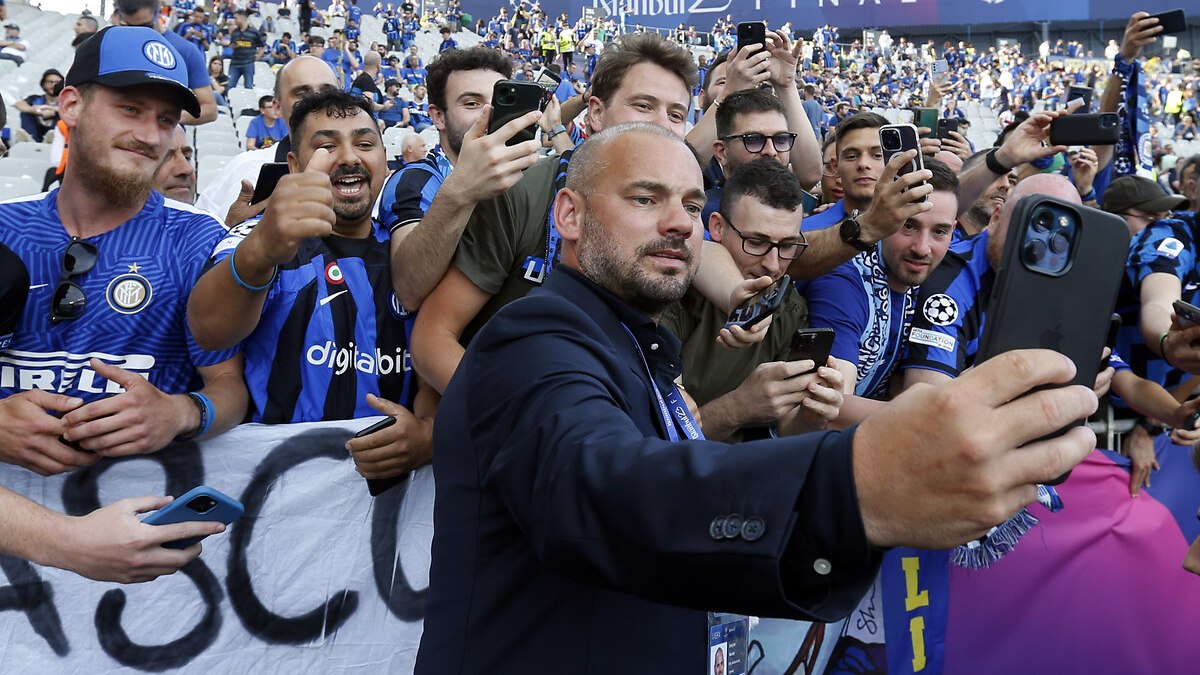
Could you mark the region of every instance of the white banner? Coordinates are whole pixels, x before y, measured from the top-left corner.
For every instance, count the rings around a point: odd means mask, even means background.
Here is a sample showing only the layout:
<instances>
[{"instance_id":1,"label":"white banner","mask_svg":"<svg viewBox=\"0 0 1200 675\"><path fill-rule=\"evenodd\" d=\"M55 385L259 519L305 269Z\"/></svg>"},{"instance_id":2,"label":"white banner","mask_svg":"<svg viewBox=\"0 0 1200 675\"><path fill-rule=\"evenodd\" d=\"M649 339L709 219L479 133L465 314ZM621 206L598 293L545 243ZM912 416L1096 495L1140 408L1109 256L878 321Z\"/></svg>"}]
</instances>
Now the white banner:
<instances>
[{"instance_id":1,"label":"white banner","mask_svg":"<svg viewBox=\"0 0 1200 675\"><path fill-rule=\"evenodd\" d=\"M206 539L201 557L174 575L139 585L93 582L71 573L0 555L0 673L135 673L139 672L222 673L411 673L420 639L432 536L433 476L428 466L414 473L408 481L372 499L344 447L346 439L375 420L273 426L244 425L206 443L177 443L153 455L101 463L67 475L44 479L22 468L0 463L0 484L60 512L80 515L125 497L162 494L180 495L197 485L209 485L243 502L247 513L224 533Z\"/></svg>"}]
</instances>

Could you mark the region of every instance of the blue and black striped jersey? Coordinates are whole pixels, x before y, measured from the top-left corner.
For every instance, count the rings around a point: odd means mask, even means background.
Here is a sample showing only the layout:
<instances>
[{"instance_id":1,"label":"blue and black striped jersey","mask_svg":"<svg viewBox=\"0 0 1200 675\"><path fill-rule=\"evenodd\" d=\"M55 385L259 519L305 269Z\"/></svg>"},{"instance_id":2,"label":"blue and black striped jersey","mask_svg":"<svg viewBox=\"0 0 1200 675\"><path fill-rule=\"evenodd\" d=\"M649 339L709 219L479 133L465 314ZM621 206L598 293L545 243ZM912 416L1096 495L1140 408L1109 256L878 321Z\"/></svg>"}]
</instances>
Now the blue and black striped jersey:
<instances>
[{"instance_id":1,"label":"blue and black striped jersey","mask_svg":"<svg viewBox=\"0 0 1200 675\"><path fill-rule=\"evenodd\" d=\"M279 267L278 276L267 293L263 312L255 331L244 341L245 377L253 404L252 421L275 424L350 419L378 415L364 400L368 392L412 408L417 386L408 348L414 314L401 306L392 289L388 232L376 222L372 234L363 240L334 236L305 240L294 259ZM228 257L258 221L249 221L232 229L214 250L210 266Z\"/></svg>"},{"instance_id":2,"label":"blue and black striped jersey","mask_svg":"<svg viewBox=\"0 0 1200 675\"><path fill-rule=\"evenodd\" d=\"M381 193L378 211L378 217L387 232L398 226L419 222L428 210L438 190L453 168L438 144L424 158L404 166L389 177Z\"/></svg>"},{"instance_id":3,"label":"blue and black striped jersey","mask_svg":"<svg viewBox=\"0 0 1200 675\"><path fill-rule=\"evenodd\" d=\"M909 337L907 354L900 363L900 369L915 368L930 369L954 377L973 364L984 328L986 305L996 278L987 256L988 230L953 245L939 266L922 285Z\"/></svg>"}]
</instances>

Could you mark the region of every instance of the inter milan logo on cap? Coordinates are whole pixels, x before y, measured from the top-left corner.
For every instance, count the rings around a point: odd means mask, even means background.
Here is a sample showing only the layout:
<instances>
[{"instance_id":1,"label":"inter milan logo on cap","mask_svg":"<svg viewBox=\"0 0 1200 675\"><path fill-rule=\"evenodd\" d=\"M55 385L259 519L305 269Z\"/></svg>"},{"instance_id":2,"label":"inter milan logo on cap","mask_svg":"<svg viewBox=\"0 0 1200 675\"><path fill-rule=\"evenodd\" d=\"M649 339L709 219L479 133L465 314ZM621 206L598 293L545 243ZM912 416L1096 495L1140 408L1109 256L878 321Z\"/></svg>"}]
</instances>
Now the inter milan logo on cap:
<instances>
[{"instance_id":1,"label":"inter milan logo on cap","mask_svg":"<svg viewBox=\"0 0 1200 675\"><path fill-rule=\"evenodd\" d=\"M340 284L344 283L344 277L337 262L336 261L328 264L325 269L325 275L328 282L334 284Z\"/></svg>"},{"instance_id":2,"label":"inter milan logo on cap","mask_svg":"<svg viewBox=\"0 0 1200 675\"><path fill-rule=\"evenodd\" d=\"M164 69L169 70L174 69L176 65L176 60L174 55L169 47L165 43L156 41L149 41L144 44L143 49L144 56L152 63Z\"/></svg>"},{"instance_id":3,"label":"inter milan logo on cap","mask_svg":"<svg viewBox=\"0 0 1200 675\"><path fill-rule=\"evenodd\" d=\"M127 315L137 313L146 307L152 298L152 288L148 280L139 274L137 264L129 265L131 272L115 277L108 285L105 293L108 304L116 312Z\"/></svg>"},{"instance_id":4,"label":"inter milan logo on cap","mask_svg":"<svg viewBox=\"0 0 1200 675\"><path fill-rule=\"evenodd\" d=\"M923 306L923 313L926 319L935 325L942 326L953 324L959 316L959 309L954 299L944 294L936 294L927 299Z\"/></svg>"}]
</instances>

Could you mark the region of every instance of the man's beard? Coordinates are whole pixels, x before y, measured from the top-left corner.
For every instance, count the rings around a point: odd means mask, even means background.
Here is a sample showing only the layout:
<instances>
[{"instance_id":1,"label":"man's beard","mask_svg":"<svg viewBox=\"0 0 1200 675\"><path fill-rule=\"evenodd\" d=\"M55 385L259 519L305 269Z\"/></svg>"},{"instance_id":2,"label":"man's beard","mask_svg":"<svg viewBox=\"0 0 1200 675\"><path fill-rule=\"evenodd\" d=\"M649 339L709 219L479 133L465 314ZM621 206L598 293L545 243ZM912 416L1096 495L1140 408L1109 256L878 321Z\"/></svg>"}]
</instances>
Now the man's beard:
<instances>
[{"instance_id":1,"label":"man's beard","mask_svg":"<svg viewBox=\"0 0 1200 675\"><path fill-rule=\"evenodd\" d=\"M463 129L459 129L451 120L449 114L444 115L446 128L447 144L457 158L461 154L463 142L465 137L465 133L469 130L469 126Z\"/></svg>"},{"instance_id":2,"label":"man's beard","mask_svg":"<svg viewBox=\"0 0 1200 675\"><path fill-rule=\"evenodd\" d=\"M336 199L336 190L333 208L338 221L345 222L357 222L369 214L374 204L374 199L366 199L355 202L346 202ZM335 170L330 176L331 184L341 178L352 176L362 178L369 198L371 193L372 173L363 166L356 167L341 167Z\"/></svg>"},{"instance_id":3,"label":"man's beard","mask_svg":"<svg viewBox=\"0 0 1200 675\"><path fill-rule=\"evenodd\" d=\"M80 125L72 133L72 151L69 155L69 161L75 164L77 170L73 172L85 185L98 194L103 194L112 205L119 207L130 207L143 205L149 197L153 171L141 172L135 169L125 170L103 165L97 160L103 150L91 146L87 131ZM147 154L153 154L153 148L136 141L122 141L112 143L112 148L128 149Z\"/></svg>"},{"instance_id":4,"label":"man's beard","mask_svg":"<svg viewBox=\"0 0 1200 675\"><path fill-rule=\"evenodd\" d=\"M657 317L666 308L682 299L689 287L697 269L693 262L694 254L683 237L665 237L641 246L627 265L621 260L619 250L604 225L587 214L578 248L578 259L581 272L588 278L636 308L653 317ZM686 254L687 269L677 275L654 278L640 264L649 251L674 250Z\"/></svg>"}]
</instances>

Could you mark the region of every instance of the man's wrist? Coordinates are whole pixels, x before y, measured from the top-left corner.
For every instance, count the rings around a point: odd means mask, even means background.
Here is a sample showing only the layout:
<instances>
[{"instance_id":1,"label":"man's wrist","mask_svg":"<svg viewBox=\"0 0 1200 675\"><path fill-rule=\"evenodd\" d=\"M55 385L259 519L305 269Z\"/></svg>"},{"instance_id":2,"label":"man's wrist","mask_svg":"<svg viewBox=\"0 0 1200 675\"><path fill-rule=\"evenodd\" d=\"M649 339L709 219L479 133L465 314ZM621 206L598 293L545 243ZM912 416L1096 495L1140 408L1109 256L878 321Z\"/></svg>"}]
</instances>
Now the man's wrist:
<instances>
[{"instance_id":1,"label":"man's wrist","mask_svg":"<svg viewBox=\"0 0 1200 675\"><path fill-rule=\"evenodd\" d=\"M175 417L177 424L173 437L180 440L185 440L193 438L205 432L203 416L198 403L187 393L174 395L170 397L175 409Z\"/></svg>"},{"instance_id":2,"label":"man's wrist","mask_svg":"<svg viewBox=\"0 0 1200 675\"><path fill-rule=\"evenodd\" d=\"M1007 146L1003 145L998 148L994 148L985 155L985 163L990 171L998 175L1007 174L1015 166L1020 163L1011 157L1011 150L1007 150Z\"/></svg>"},{"instance_id":3,"label":"man's wrist","mask_svg":"<svg viewBox=\"0 0 1200 675\"><path fill-rule=\"evenodd\" d=\"M884 232L884 228L875 221L874 212L870 207L858 215L856 219L860 226L859 238L864 244L873 245L888 235Z\"/></svg>"}]
</instances>

